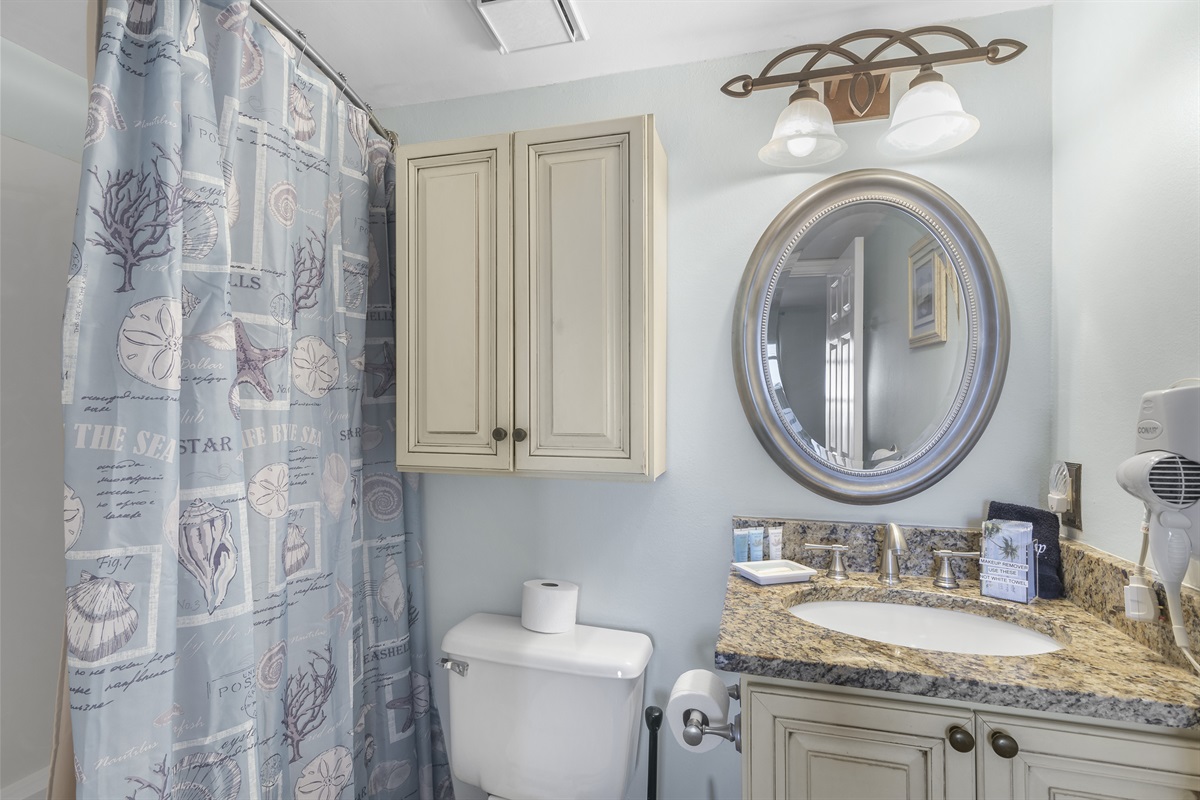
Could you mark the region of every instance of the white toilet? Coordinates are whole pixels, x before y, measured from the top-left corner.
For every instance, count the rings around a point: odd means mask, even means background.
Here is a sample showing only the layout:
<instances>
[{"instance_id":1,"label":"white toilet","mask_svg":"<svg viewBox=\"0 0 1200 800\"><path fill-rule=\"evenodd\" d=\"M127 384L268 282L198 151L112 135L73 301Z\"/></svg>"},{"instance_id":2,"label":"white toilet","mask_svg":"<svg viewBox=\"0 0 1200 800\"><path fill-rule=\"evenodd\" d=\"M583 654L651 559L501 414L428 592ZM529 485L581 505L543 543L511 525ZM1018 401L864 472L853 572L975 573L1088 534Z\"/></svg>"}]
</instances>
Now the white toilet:
<instances>
[{"instance_id":1,"label":"white toilet","mask_svg":"<svg viewBox=\"0 0 1200 800\"><path fill-rule=\"evenodd\" d=\"M493 797L517 800L611 800L623 798L635 759L642 713L644 670L654 648L645 634L578 625L569 633L543 634L525 629L517 617L477 613L450 629L443 639L444 665L449 669L450 759L454 774L461 781L480 787Z\"/></svg>"}]
</instances>

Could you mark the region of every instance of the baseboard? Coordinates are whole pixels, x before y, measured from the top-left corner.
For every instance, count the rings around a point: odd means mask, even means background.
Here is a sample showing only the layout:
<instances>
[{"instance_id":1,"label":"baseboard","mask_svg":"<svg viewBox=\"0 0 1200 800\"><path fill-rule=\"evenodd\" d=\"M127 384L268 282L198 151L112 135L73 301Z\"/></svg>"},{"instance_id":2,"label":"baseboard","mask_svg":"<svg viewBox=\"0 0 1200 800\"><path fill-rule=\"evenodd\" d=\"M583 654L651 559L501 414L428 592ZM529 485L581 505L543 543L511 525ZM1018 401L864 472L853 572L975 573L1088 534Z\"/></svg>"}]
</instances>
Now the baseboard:
<instances>
[{"instance_id":1,"label":"baseboard","mask_svg":"<svg viewBox=\"0 0 1200 800\"><path fill-rule=\"evenodd\" d=\"M49 776L49 767L47 766L35 773L0 788L0 798L7 800L44 800Z\"/></svg>"}]
</instances>

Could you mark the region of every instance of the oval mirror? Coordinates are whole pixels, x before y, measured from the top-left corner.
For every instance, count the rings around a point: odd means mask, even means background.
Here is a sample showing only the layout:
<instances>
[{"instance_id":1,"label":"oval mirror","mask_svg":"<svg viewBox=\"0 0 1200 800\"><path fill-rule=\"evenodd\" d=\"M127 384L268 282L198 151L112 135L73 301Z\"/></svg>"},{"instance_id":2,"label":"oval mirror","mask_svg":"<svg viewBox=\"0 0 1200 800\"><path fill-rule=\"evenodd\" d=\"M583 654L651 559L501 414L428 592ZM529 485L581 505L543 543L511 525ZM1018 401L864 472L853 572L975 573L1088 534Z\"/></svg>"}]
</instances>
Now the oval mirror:
<instances>
[{"instance_id":1,"label":"oval mirror","mask_svg":"<svg viewBox=\"0 0 1200 800\"><path fill-rule=\"evenodd\" d=\"M857 504L889 502L918 493L942 478L960 462L982 434L998 400L1008 362L1009 318L1003 281L989 244L967 212L942 190L914 176L888 170L859 170L828 178L795 199L767 227L748 262L735 308L732 343L735 375L742 404L757 438L774 460L796 480L826 497Z\"/></svg>"}]
</instances>

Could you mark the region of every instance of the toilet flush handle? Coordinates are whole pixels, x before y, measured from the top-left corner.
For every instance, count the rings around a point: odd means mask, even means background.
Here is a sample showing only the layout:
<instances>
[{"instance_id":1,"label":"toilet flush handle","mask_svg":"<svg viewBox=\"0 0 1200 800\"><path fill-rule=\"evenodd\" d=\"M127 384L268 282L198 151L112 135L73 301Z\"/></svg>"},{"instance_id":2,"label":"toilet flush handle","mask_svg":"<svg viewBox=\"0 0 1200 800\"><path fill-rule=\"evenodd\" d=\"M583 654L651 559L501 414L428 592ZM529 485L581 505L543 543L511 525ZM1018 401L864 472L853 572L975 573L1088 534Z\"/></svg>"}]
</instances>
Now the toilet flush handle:
<instances>
[{"instance_id":1,"label":"toilet flush handle","mask_svg":"<svg viewBox=\"0 0 1200 800\"><path fill-rule=\"evenodd\" d=\"M438 662L444 669L451 670L457 674L464 677L467 675L469 664L464 661L448 658L443 658Z\"/></svg>"}]
</instances>

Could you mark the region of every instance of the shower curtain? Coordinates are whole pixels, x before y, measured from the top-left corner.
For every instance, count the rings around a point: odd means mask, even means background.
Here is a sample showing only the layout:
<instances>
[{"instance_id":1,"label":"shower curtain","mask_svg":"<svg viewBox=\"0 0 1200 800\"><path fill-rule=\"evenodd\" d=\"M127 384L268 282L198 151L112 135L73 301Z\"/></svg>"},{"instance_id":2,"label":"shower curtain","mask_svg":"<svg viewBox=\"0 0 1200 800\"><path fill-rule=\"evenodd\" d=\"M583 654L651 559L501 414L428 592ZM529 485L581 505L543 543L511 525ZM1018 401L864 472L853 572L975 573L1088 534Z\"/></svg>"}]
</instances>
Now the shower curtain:
<instances>
[{"instance_id":1,"label":"shower curtain","mask_svg":"<svg viewBox=\"0 0 1200 800\"><path fill-rule=\"evenodd\" d=\"M110 0L105 13L88 121L64 323L63 396L66 439L65 486L67 655L78 797L195 800L452 797L446 754L429 682L418 481L394 471L395 358L390 230L393 175L389 144L283 36L251 14L249 3L201 0Z\"/></svg>"}]
</instances>

